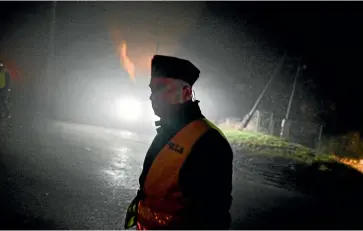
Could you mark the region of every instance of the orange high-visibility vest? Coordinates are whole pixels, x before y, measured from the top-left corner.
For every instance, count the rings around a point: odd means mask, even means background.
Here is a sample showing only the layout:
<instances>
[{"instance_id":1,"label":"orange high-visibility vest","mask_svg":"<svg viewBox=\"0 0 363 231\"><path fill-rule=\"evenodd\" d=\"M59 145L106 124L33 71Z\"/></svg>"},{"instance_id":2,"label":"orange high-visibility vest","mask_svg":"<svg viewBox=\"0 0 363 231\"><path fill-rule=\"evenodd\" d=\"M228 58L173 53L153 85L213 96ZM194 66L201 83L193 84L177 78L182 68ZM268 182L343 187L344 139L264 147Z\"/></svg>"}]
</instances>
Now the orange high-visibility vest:
<instances>
[{"instance_id":1,"label":"orange high-visibility vest","mask_svg":"<svg viewBox=\"0 0 363 231\"><path fill-rule=\"evenodd\" d=\"M147 175L144 184L143 192L144 196L139 202L138 207L137 229L178 229L188 223L187 218L183 213L184 209L187 205L187 200L183 195L179 183L179 172L183 164L190 153L193 146L201 136L213 126L210 122L205 119L201 119L192 122L186 126L174 136L168 144L162 149L153 162Z\"/></svg>"}]
</instances>

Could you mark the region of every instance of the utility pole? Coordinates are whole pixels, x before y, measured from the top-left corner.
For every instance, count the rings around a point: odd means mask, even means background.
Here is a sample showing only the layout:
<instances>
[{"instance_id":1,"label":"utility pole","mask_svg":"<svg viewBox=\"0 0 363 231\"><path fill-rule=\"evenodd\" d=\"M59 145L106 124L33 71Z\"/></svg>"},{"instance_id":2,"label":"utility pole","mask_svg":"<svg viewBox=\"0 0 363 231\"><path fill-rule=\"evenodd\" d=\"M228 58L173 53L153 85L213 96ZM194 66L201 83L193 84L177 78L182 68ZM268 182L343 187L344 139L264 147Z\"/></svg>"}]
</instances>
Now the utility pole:
<instances>
[{"instance_id":1,"label":"utility pole","mask_svg":"<svg viewBox=\"0 0 363 231\"><path fill-rule=\"evenodd\" d=\"M287 52L285 51L284 55L283 55L275 69L268 82L265 86L263 90L250 111L245 117L243 121L242 126L243 129L246 128L256 110L260 103L262 98L270 85L273 79L278 72L285 59Z\"/></svg>"},{"instance_id":2,"label":"utility pole","mask_svg":"<svg viewBox=\"0 0 363 231\"><path fill-rule=\"evenodd\" d=\"M293 87L290 96L287 109L285 116L285 117L282 122L281 127L280 137L284 137L286 134L286 130L290 130L289 129L289 125L287 125L289 122L289 117L292 103L295 92L298 79L301 69L301 68L306 69L306 66L301 67L301 58L299 58L298 65L296 73L294 80ZM287 126L288 128L286 128Z\"/></svg>"},{"instance_id":3,"label":"utility pole","mask_svg":"<svg viewBox=\"0 0 363 231\"><path fill-rule=\"evenodd\" d=\"M301 69L300 64L300 59L299 62L298 66L294 80L292 91L290 96L288 105L285 117L286 120L289 119L289 116L291 108L292 103L296 88L296 86L299 75Z\"/></svg>"},{"instance_id":4,"label":"utility pole","mask_svg":"<svg viewBox=\"0 0 363 231\"><path fill-rule=\"evenodd\" d=\"M316 152L317 154L320 150L321 146L321 140L323 129L323 125L320 125L319 133L317 143Z\"/></svg>"},{"instance_id":5,"label":"utility pole","mask_svg":"<svg viewBox=\"0 0 363 231\"><path fill-rule=\"evenodd\" d=\"M57 2L53 0L52 5L52 13L50 22L49 26L50 25L49 39L48 50L49 52L47 62L47 78L49 78L53 66L54 50L55 50L54 45L55 24L56 22L56 6Z\"/></svg>"},{"instance_id":6,"label":"utility pole","mask_svg":"<svg viewBox=\"0 0 363 231\"><path fill-rule=\"evenodd\" d=\"M50 23L49 41L48 48L48 56L46 70L46 84L47 84L46 88L47 90L45 95L46 101L47 108L51 108L51 106L53 103L53 97L52 93L55 89L52 89L52 84L54 77L54 54L55 50L54 39L55 35L56 15L56 9L57 1L53 1L52 4L52 13Z\"/></svg>"}]
</instances>

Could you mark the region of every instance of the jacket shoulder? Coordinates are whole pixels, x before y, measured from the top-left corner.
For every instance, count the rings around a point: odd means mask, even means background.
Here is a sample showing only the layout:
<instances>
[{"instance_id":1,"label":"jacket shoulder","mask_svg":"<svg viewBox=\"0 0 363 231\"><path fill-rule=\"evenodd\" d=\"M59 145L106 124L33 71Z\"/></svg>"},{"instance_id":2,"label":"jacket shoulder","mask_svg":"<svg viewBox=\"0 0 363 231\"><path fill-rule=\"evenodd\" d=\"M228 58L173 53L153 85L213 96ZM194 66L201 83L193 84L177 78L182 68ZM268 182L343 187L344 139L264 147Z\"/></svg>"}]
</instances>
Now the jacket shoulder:
<instances>
[{"instance_id":1,"label":"jacket shoulder","mask_svg":"<svg viewBox=\"0 0 363 231\"><path fill-rule=\"evenodd\" d=\"M208 153L208 155L213 155L222 152L225 154L230 152L231 156L233 152L231 147L228 141L220 130L212 127L211 129L210 129L201 136L194 145L191 151L190 155L194 155L200 153L201 156L203 152L204 153Z\"/></svg>"},{"instance_id":2,"label":"jacket shoulder","mask_svg":"<svg viewBox=\"0 0 363 231\"><path fill-rule=\"evenodd\" d=\"M208 139L219 141L224 141L229 144L227 139L222 130L217 126L213 123L206 119L204 119L204 123L205 121L208 126L209 126L209 130L204 134L200 137L200 141L201 139L202 141Z\"/></svg>"}]
</instances>

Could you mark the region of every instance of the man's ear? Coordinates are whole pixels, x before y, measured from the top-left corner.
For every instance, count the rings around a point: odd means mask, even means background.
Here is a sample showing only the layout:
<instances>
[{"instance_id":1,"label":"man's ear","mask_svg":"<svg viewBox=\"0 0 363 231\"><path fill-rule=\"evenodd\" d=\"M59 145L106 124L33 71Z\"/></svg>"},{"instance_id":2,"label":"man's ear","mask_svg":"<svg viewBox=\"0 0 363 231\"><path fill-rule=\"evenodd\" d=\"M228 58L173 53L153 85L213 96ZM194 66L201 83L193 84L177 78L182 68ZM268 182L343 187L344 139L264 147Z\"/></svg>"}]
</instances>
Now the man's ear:
<instances>
[{"instance_id":1,"label":"man's ear","mask_svg":"<svg viewBox=\"0 0 363 231\"><path fill-rule=\"evenodd\" d=\"M193 92L192 88L188 86L184 86L183 89L183 101L187 101L192 99L193 97Z\"/></svg>"}]
</instances>

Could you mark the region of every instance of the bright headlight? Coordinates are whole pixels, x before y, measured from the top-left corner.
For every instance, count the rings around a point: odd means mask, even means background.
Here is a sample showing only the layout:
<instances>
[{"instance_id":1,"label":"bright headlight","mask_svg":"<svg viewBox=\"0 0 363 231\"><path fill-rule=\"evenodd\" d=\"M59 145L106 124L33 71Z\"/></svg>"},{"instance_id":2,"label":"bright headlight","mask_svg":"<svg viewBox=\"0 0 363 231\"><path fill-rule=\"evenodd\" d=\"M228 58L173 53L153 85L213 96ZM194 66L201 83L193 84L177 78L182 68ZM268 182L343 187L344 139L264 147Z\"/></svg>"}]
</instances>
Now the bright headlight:
<instances>
[{"instance_id":1,"label":"bright headlight","mask_svg":"<svg viewBox=\"0 0 363 231\"><path fill-rule=\"evenodd\" d=\"M117 103L117 113L119 117L125 120L130 121L135 121L139 119L141 117L142 113L142 106L141 102L133 98L121 98Z\"/></svg>"}]
</instances>

